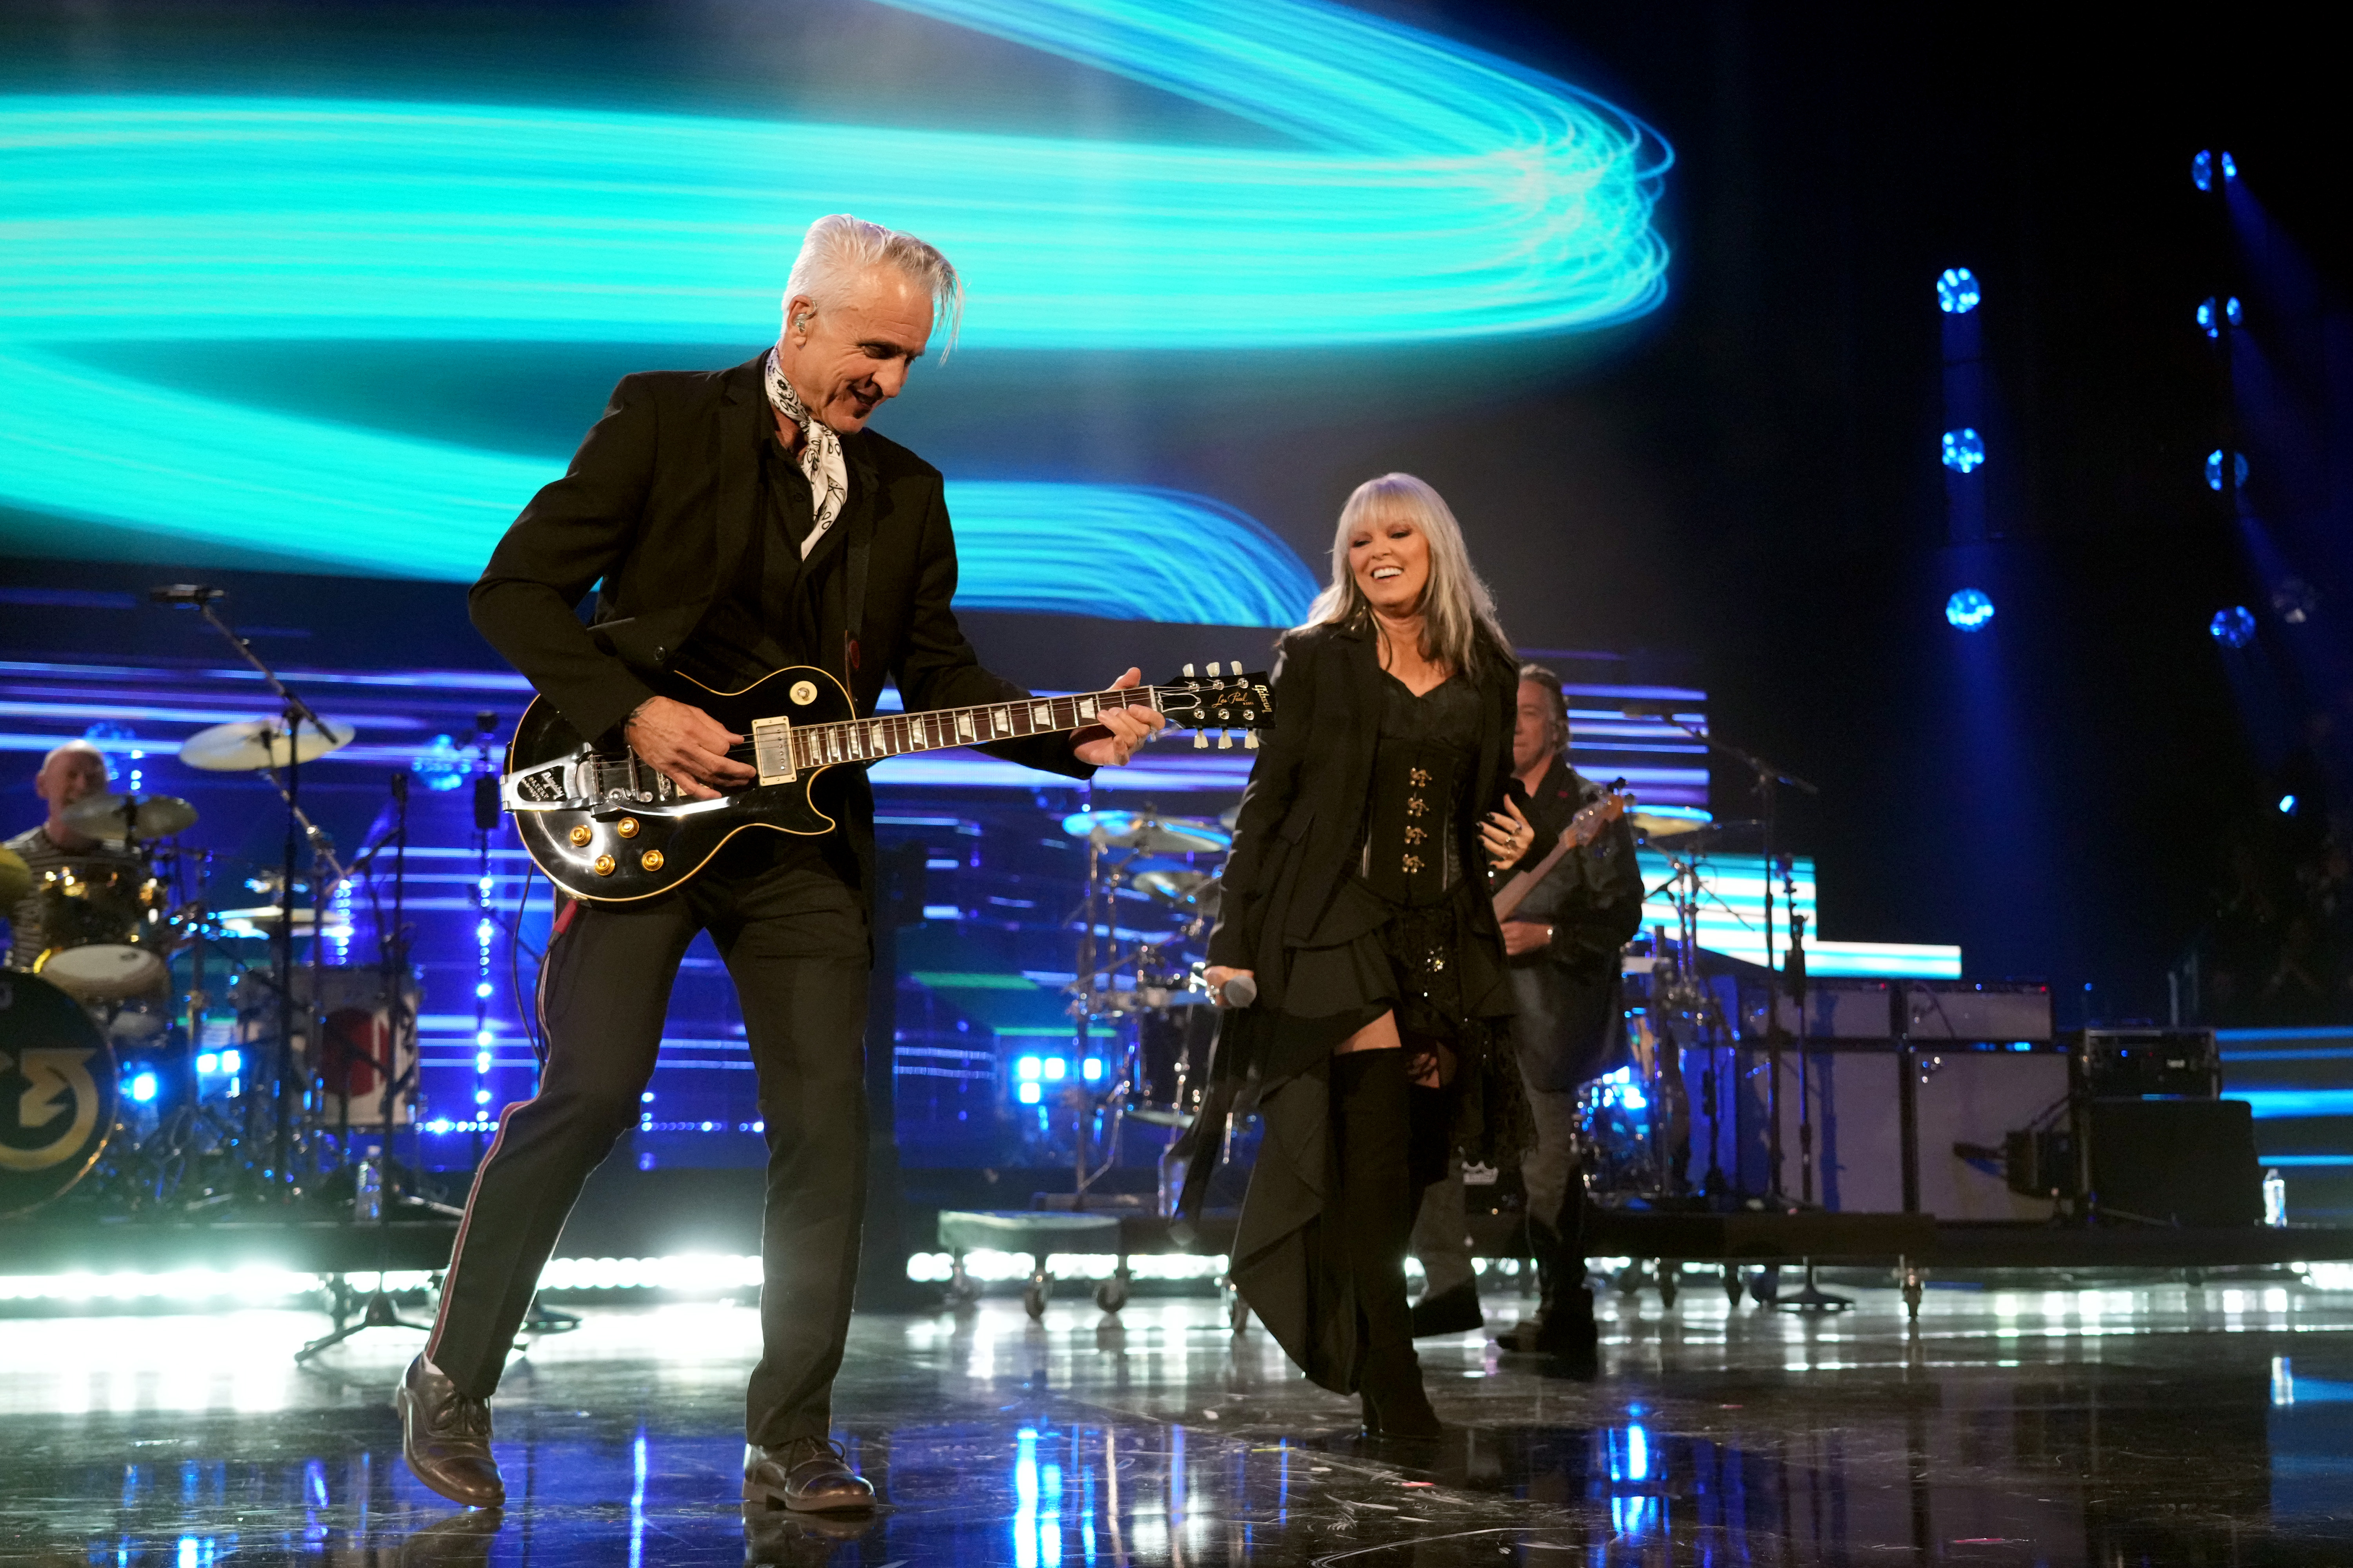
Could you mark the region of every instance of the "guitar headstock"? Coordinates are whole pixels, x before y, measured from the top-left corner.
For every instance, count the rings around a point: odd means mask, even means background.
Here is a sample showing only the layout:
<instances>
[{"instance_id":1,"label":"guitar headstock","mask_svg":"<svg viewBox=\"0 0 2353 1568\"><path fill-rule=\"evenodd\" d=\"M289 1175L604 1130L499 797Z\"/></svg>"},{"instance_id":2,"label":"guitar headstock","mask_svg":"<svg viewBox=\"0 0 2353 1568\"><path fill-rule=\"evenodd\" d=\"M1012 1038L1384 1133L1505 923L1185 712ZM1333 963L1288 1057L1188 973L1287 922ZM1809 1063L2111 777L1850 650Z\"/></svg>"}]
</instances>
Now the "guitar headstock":
<instances>
[{"instance_id":1,"label":"guitar headstock","mask_svg":"<svg viewBox=\"0 0 2353 1568\"><path fill-rule=\"evenodd\" d=\"M1591 842L1609 823L1620 819L1638 805L1638 797L1625 788L1625 780L1621 777L1613 781L1602 795L1581 808L1571 820L1568 832L1579 845Z\"/></svg>"},{"instance_id":2,"label":"guitar headstock","mask_svg":"<svg viewBox=\"0 0 2353 1568\"><path fill-rule=\"evenodd\" d=\"M1171 728L1195 730L1195 749L1208 749L1210 732L1218 733L1217 749L1231 749L1234 732L1240 731L1245 749L1257 749L1259 731L1271 727L1274 718L1270 675L1263 671L1244 672L1237 663L1211 662L1205 667L1185 666L1180 675L1153 687L1155 706L1166 716Z\"/></svg>"}]
</instances>

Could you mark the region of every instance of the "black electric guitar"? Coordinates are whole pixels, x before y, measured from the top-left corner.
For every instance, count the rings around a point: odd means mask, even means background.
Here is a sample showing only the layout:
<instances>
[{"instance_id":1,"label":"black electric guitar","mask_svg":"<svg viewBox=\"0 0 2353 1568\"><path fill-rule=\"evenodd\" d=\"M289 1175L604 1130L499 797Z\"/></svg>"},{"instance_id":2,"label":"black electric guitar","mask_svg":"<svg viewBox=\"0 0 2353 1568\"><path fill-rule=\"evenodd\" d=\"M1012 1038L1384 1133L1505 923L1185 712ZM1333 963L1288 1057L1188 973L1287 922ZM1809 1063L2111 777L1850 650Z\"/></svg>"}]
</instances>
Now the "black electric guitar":
<instances>
[{"instance_id":1,"label":"black electric guitar","mask_svg":"<svg viewBox=\"0 0 2353 1568\"><path fill-rule=\"evenodd\" d=\"M757 779L709 800L692 800L627 747L598 748L584 741L544 699L534 699L522 715L510 747L501 795L533 859L564 891L586 901L626 902L658 896L685 884L736 833L757 827L804 837L828 833L836 824L811 801L811 784L829 766L863 766L890 757L1092 727L1104 709L1149 706L1165 714L1172 729L1196 730L1195 745L1231 747L1237 730L1250 749L1273 719L1268 675L1212 665L1163 684L921 712L858 717L849 694L830 674L811 666L779 668L737 692L717 692L686 677L666 673L648 680L659 693L699 708L732 731L750 737L729 754L756 769Z\"/></svg>"}]
</instances>

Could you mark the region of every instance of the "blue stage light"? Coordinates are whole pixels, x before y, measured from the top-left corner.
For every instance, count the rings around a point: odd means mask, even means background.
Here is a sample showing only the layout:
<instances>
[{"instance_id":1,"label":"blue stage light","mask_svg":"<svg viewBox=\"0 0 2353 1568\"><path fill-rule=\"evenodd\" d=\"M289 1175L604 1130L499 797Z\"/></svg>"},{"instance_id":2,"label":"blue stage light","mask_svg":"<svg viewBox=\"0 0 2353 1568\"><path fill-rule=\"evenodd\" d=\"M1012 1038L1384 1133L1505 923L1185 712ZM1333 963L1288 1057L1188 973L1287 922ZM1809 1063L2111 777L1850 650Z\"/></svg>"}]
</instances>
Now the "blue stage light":
<instances>
[{"instance_id":1,"label":"blue stage light","mask_svg":"<svg viewBox=\"0 0 2353 1568\"><path fill-rule=\"evenodd\" d=\"M2220 160L2221 170L2225 181L2233 180L2238 177L2239 171L2232 153L2225 150L2221 155Z\"/></svg>"},{"instance_id":2,"label":"blue stage light","mask_svg":"<svg viewBox=\"0 0 2353 1568\"><path fill-rule=\"evenodd\" d=\"M2234 605L2217 612L2210 623L2209 631L2215 640L2226 647L2234 648L2242 647L2252 641L2257 629L2255 618L2245 606Z\"/></svg>"},{"instance_id":3,"label":"blue stage light","mask_svg":"<svg viewBox=\"0 0 2353 1568\"><path fill-rule=\"evenodd\" d=\"M431 791L441 792L454 790L463 784L471 766L471 757L457 748L449 735L440 733L411 761L411 769Z\"/></svg>"},{"instance_id":4,"label":"blue stage light","mask_svg":"<svg viewBox=\"0 0 2353 1568\"><path fill-rule=\"evenodd\" d=\"M1082 1064L1082 1076L1088 1082L1099 1081L1103 1077L1105 1066L1101 1058L1087 1058Z\"/></svg>"},{"instance_id":5,"label":"blue stage light","mask_svg":"<svg viewBox=\"0 0 2353 1568\"><path fill-rule=\"evenodd\" d=\"M219 1064L218 1055L213 1053L203 1053L196 1058L196 1069L199 1075L207 1076L216 1073Z\"/></svg>"},{"instance_id":6,"label":"blue stage light","mask_svg":"<svg viewBox=\"0 0 2353 1568\"><path fill-rule=\"evenodd\" d=\"M2235 179L2239 172L2234 158L2227 150L2220 153L2219 158L2211 151L2200 151L2193 156L2191 163L2191 177L2196 187L2200 191L2211 191L2213 187L2218 171L2224 181Z\"/></svg>"},{"instance_id":7,"label":"blue stage light","mask_svg":"<svg viewBox=\"0 0 2353 1568\"><path fill-rule=\"evenodd\" d=\"M1018 1086L1017 1098L1019 1103L1026 1105L1037 1105L1041 1102L1042 1089L1038 1082L1024 1081Z\"/></svg>"},{"instance_id":8,"label":"blue stage light","mask_svg":"<svg viewBox=\"0 0 2353 1568\"><path fill-rule=\"evenodd\" d=\"M1026 1056L1018 1059L1016 1066L1016 1076L1022 1080L1035 1081L1041 1077L1043 1069L1042 1059L1034 1056Z\"/></svg>"},{"instance_id":9,"label":"blue stage light","mask_svg":"<svg viewBox=\"0 0 2353 1568\"><path fill-rule=\"evenodd\" d=\"M2220 492L2223 487L2223 453L2219 449L2209 454L2204 466L2205 478L2210 489ZM2249 469L2248 460L2243 453L2233 454L2232 472L2234 483L2238 488L2243 488L2248 479Z\"/></svg>"},{"instance_id":10,"label":"blue stage light","mask_svg":"<svg viewBox=\"0 0 2353 1568\"><path fill-rule=\"evenodd\" d=\"M2293 794L2286 794L2282 796L2277 804L2277 810L2284 815L2294 815L2297 805L2297 797Z\"/></svg>"},{"instance_id":11,"label":"blue stage light","mask_svg":"<svg viewBox=\"0 0 2353 1568\"><path fill-rule=\"evenodd\" d=\"M1987 455L1983 440L1978 432L1971 426L1945 432L1941 438L1941 460L1947 468L1961 474L1968 474L1985 462Z\"/></svg>"},{"instance_id":12,"label":"blue stage light","mask_svg":"<svg viewBox=\"0 0 2353 1568\"><path fill-rule=\"evenodd\" d=\"M129 1097L135 1101L142 1104L150 1102L154 1099L157 1091L157 1078L152 1071L142 1071L132 1077L127 1085Z\"/></svg>"},{"instance_id":13,"label":"blue stage light","mask_svg":"<svg viewBox=\"0 0 2353 1568\"><path fill-rule=\"evenodd\" d=\"M1952 268L1942 272L1937 281L1936 289L1940 310L1949 314L1965 314L1974 310L1981 301L1980 287L1973 272L1966 268Z\"/></svg>"},{"instance_id":14,"label":"blue stage light","mask_svg":"<svg viewBox=\"0 0 2353 1568\"><path fill-rule=\"evenodd\" d=\"M1043 1065L1043 1076L1047 1081L1059 1081L1065 1078L1068 1068L1068 1065L1064 1058L1058 1057L1045 1058Z\"/></svg>"},{"instance_id":15,"label":"blue stage light","mask_svg":"<svg viewBox=\"0 0 2353 1568\"><path fill-rule=\"evenodd\" d=\"M1945 608L1945 616L1949 624L1965 632L1975 632L1986 626L1995 616L1995 605L1988 595L1975 588L1964 588L1955 592L1948 597Z\"/></svg>"},{"instance_id":16,"label":"blue stage light","mask_svg":"<svg viewBox=\"0 0 2353 1568\"><path fill-rule=\"evenodd\" d=\"M2195 313L2198 325L2211 338L2218 338L2222 322L2235 329L2242 324L2242 306L2238 297L2231 296L2222 300L2220 310L2221 321L2217 320L2217 300L2211 296L2199 303Z\"/></svg>"},{"instance_id":17,"label":"blue stage light","mask_svg":"<svg viewBox=\"0 0 2353 1568\"><path fill-rule=\"evenodd\" d=\"M223 1051L220 1056L220 1070L233 1075L241 1069L241 1053L236 1049Z\"/></svg>"}]
</instances>

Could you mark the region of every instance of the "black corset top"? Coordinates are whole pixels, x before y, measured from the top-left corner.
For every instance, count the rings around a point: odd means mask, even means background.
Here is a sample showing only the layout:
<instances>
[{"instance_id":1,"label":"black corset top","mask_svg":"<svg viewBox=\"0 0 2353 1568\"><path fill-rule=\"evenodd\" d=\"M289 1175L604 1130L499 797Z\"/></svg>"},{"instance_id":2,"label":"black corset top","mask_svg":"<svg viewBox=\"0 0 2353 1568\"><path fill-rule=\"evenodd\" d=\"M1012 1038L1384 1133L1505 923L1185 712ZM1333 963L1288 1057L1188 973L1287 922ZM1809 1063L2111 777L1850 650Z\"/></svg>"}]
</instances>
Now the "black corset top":
<instances>
[{"instance_id":1,"label":"black corset top","mask_svg":"<svg viewBox=\"0 0 2353 1568\"><path fill-rule=\"evenodd\" d=\"M1386 675L1365 845L1358 873L1369 889L1393 903L1416 906L1438 902L1462 875L1457 830L1473 782L1480 723L1479 700L1473 684L1458 674L1418 698L1397 678Z\"/></svg>"}]
</instances>

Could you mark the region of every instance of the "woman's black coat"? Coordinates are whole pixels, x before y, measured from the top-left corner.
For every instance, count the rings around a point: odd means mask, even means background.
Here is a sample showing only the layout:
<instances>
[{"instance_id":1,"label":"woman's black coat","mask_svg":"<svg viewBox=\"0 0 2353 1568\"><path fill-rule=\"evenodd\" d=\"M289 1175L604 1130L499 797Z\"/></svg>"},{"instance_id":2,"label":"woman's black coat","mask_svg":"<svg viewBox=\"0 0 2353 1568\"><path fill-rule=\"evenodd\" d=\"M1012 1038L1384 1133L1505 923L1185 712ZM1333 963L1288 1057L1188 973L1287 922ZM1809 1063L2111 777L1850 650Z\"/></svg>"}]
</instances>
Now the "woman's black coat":
<instances>
[{"instance_id":1,"label":"woman's black coat","mask_svg":"<svg viewBox=\"0 0 2353 1568\"><path fill-rule=\"evenodd\" d=\"M1243 1073L1258 1073L1263 1131L1228 1273L1269 1331L1313 1380L1344 1393L1356 1387L1358 1346L1356 1299L1337 1244L1325 1247L1322 1220L1336 1174L1329 1135L1329 1058L1287 1040L1282 1013L1284 949L1307 940L1362 853L1386 679L1372 634L1324 626L1287 638L1273 689L1276 721L1243 797L1208 952L1213 964L1253 969L1260 989L1255 1005L1228 1016L1219 1043L1211 1104L1205 1108L1187 1201L1198 1201L1233 1090ZM1500 806L1509 773L1516 689L1514 668L1498 654L1469 672L1482 698L1479 750L1470 809L1458 818L1460 864L1477 876L1488 864L1477 833L1478 817ZM1500 931L1483 898L1475 917L1474 939L1492 944L1495 971L1504 965Z\"/></svg>"}]
</instances>

